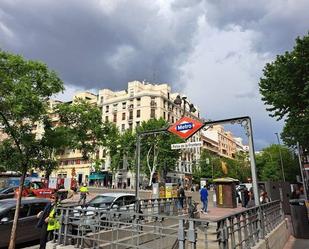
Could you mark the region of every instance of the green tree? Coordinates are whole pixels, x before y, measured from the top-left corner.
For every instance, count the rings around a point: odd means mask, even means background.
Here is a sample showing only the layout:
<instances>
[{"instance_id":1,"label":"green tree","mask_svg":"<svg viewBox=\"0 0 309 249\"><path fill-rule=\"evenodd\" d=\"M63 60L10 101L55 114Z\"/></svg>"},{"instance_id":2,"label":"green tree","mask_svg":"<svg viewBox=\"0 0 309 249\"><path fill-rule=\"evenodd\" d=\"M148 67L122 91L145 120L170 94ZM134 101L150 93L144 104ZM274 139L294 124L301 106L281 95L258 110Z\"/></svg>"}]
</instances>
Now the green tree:
<instances>
[{"instance_id":1,"label":"green tree","mask_svg":"<svg viewBox=\"0 0 309 249\"><path fill-rule=\"evenodd\" d=\"M131 129L126 130L124 133L120 133L117 128L115 127L118 131L114 131L113 139L111 141L107 147L108 149L109 147L109 152L111 159L111 169L114 174L120 167L124 166L129 170L133 170L134 168L135 160L136 138L135 134L133 133Z\"/></svg>"},{"instance_id":2,"label":"green tree","mask_svg":"<svg viewBox=\"0 0 309 249\"><path fill-rule=\"evenodd\" d=\"M248 158L248 154L249 153L240 151L235 154L235 158L233 159L222 159L227 163L228 167L228 176L239 180L241 182L247 182L248 179L251 175L251 171L250 164Z\"/></svg>"},{"instance_id":3,"label":"green tree","mask_svg":"<svg viewBox=\"0 0 309 249\"><path fill-rule=\"evenodd\" d=\"M60 104L57 107L56 112L59 116L62 129L66 129L69 135L69 139L68 148L73 149L80 150L82 154L84 159L90 160L93 166L98 170L102 163L98 155L99 150L100 146L106 146L112 131L112 127L106 123L102 123L102 118L101 111L98 106L91 104L89 101L78 98L72 102Z\"/></svg>"},{"instance_id":4,"label":"green tree","mask_svg":"<svg viewBox=\"0 0 309 249\"><path fill-rule=\"evenodd\" d=\"M246 182L248 177L250 176L250 167L247 154L244 152L237 152L235 159L230 159L218 156L205 149L203 149L201 153L201 157L197 166L194 170L193 176L198 183L201 178L205 178L212 179L212 173L214 179L221 177L230 177L238 179L242 182ZM222 168L222 162L226 163L227 168L227 172L226 174Z\"/></svg>"},{"instance_id":5,"label":"green tree","mask_svg":"<svg viewBox=\"0 0 309 249\"><path fill-rule=\"evenodd\" d=\"M215 155L209 151L205 149L202 149L200 158L196 165L194 165L193 170L193 177L196 183L199 183L201 178L205 178L212 179L213 177L213 173L217 175L217 172L215 172L216 165L218 164L218 156Z\"/></svg>"},{"instance_id":6,"label":"green tree","mask_svg":"<svg viewBox=\"0 0 309 249\"><path fill-rule=\"evenodd\" d=\"M26 60L20 56L0 51L0 124L3 131L8 137L4 139L1 145L0 151L2 162L8 168L20 171L22 174L19 187L19 193L23 192L22 191L26 174L32 165L37 165L39 145L42 139L33 132L33 127L42 122L43 117L47 114L47 100L54 94L63 90L63 84L54 71L50 71L46 65L40 62ZM9 247L11 249L15 248L16 234L16 230L18 219L21 200L21 194L17 200Z\"/></svg>"},{"instance_id":7,"label":"green tree","mask_svg":"<svg viewBox=\"0 0 309 249\"><path fill-rule=\"evenodd\" d=\"M146 174L149 178L149 186L151 186L154 173L158 173L167 172L173 170L180 155L180 150L171 150L171 144L178 143L182 142L183 140L176 136L169 133L165 132L157 134L144 136L141 139L141 168L142 172ZM142 122L141 126L137 128L137 133L148 131L160 129L168 127L168 123L162 118L158 119L151 119L147 121Z\"/></svg>"},{"instance_id":8,"label":"green tree","mask_svg":"<svg viewBox=\"0 0 309 249\"><path fill-rule=\"evenodd\" d=\"M263 71L263 76L260 80L259 86L263 101L268 106L267 110L271 112L270 116L278 118L276 120L285 119L285 125L282 137L285 143L289 146L295 146L297 141L306 148L309 148L309 65L309 34L301 38L296 38L296 44L291 52L285 52L285 54L277 56L275 62L267 63Z\"/></svg>"},{"instance_id":9,"label":"green tree","mask_svg":"<svg viewBox=\"0 0 309 249\"><path fill-rule=\"evenodd\" d=\"M256 155L256 160L258 179L261 179L263 181L267 181L269 180L274 181L283 180L281 165L280 155L279 148L281 151L283 162L283 167L286 181L292 182L296 182L296 174L300 174L299 169L297 158L286 146L278 145L273 144L263 149L262 152Z\"/></svg>"}]
</instances>

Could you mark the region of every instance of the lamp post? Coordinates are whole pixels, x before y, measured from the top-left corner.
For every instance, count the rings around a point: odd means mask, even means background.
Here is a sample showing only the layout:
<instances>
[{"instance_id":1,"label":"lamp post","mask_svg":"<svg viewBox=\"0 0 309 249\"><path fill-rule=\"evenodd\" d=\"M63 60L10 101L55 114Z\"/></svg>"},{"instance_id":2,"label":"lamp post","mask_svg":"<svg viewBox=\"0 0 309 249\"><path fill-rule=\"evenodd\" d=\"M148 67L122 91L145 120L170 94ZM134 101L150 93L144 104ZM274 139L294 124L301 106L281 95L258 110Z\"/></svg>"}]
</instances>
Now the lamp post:
<instances>
[{"instance_id":1,"label":"lamp post","mask_svg":"<svg viewBox=\"0 0 309 249\"><path fill-rule=\"evenodd\" d=\"M190 112L195 112L196 110L196 109L193 104L188 102L186 96L180 97L180 95L177 95L176 99L174 100L174 104L175 104L179 106L181 106L182 102L183 104L183 115L181 116L185 116L186 108L186 104L188 104Z\"/></svg>"},{"instance_id":2,"label":"lamp post","mask_svg":"<svg viewBox=\"0 0 309 249\"><path fill-rule=\"evenodd\" d=\"M278 133L275 133L276 136L278 141L279 149L280 160L281 164L282 178L285 183L285 177L283 163L282 155L281 150L281 146L279 137Z\"/></svg>"}]
</instances>

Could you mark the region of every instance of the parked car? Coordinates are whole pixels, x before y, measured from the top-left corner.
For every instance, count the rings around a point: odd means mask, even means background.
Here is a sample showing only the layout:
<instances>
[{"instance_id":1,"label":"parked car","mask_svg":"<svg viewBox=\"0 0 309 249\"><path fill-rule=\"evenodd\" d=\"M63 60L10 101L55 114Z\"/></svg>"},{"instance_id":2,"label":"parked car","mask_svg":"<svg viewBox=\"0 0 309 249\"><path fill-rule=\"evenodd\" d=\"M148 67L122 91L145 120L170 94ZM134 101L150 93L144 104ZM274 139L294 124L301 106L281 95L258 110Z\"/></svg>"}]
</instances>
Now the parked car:
<instances>
[{"instance_id":1,"label":"parked car","mask_svg":"<svg viewBox=\"0 0 309 249\"><path fill-rule=\"evenodd\" d=\"M0 200L4 199L13 198L14 198L15 192L15 190L19 187L8 187L0 189Z\"/></svg>"},{"instance_id":2,"label":"parked car","mask_svg":"<svg viewBox=\"0 0 309 249\"><path fill-rule=\"evenodd\" d=\"M91 230L91 224L95 224L98 220L102 221L108 220L108 212L112 211L116 212L117 211L121 211L123 212L121 216L121 221L125 222L129 222L132 218L132 214L134 211L136 199L134 194L124 193L103 193L105 194L100 194L95 197L88 202L87 202L85 206L79 206L75 207L74 212L74 219L73 226L78 226L83 225L86 230ZM99 220L98 215L100 215Z\"/></svg>"},{"instance_id":3,"label":"parked car","mask_svg":"<svg viewBox=\"0 0 309 249\"><path fill-rule=\"evenodd\" d=\"M24 186L22 193L22 196L25 197L30 197L34 196L40 198L51 198L54 192L54 190L47 187L43 182L35 180L36 181L27 181ZM15 191L15 197L19 196L18 195L19 190L18 187Z\"/></svg>"},{"instance_id":4,"label":"parked car","mask_svg":"<svg viewBox=\"0 0 309 249\"><path fill-rule=\"evenodd\" d=\"M40 198L28 197L26 198L22 198L17 229L16 244L34 241L39 239L41 230L35 227L38 221L37 216L38 213L43 210L46 205L51 200ZM0 200L0 233L1 237L0 242L0 248L6 248L8 247L16 206L16 199L7 199L3 200Z\"/></svg>"}]
</instances>

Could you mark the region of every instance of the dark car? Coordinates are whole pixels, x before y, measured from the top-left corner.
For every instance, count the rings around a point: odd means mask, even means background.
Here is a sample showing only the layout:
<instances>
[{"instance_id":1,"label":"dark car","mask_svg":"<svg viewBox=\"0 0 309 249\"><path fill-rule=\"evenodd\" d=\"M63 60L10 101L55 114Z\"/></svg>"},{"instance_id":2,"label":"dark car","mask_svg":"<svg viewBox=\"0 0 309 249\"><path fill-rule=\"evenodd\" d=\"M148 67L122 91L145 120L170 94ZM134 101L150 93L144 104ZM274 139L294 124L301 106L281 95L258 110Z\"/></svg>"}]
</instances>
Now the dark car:
<instances>
[{"instance_id":1,"label":"dark car","mask_svg":"<svg viewBox=\"0 0 309 249\"><path fill-rule=\"evenodd\" d=\"M14 198L15 192L15 190L19 187L8 187L0 189L0 200L4 199L13 198Z\"/></svg>"},{"instance_id":2,"label":"dark car","mask_svg":"<svg viewBox=\"0 0 309 249\"><path fill-rule=\"evenodd\" d=\"M29 197L21 199L21 205L17 229L16 244L18 244L32 241L40 239L40 229L36 228L36 225L38 221L37 216L38 213L43 210L49 201L48 199ZM1 237L0 242L0 248L7 248L8 246L16 207L16 199L7 199L3 200L0 200L0 233Z\"/></svg>"}]
</instances>

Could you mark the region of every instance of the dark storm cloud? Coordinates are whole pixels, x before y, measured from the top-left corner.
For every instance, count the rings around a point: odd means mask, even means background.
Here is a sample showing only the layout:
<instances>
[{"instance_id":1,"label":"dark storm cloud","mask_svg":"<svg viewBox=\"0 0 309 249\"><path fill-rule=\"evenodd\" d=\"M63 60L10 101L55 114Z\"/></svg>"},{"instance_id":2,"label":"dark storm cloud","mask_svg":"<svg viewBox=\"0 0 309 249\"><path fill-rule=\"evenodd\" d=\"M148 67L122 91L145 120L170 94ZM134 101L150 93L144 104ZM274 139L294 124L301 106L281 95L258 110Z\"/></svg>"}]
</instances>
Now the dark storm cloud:
<instances>
[{"instance_id":1,"label":"dark storm cloud","mask_svg":"<svg viewBox=\"0 0 309 249\"><path fill-rule=\"evenodd\" d=\"M282 0L261 0L257 1L247 0L206 0L205 4L207 11L207 21L220 29L229 29L234 26L238 26L245 30L251 30L256 32L256 37L252 42L256 51L261 52L268 52L272 54L276 54L281 53L292 48L296 37L305 35L308 31L309 27L308 8L309 10L309 0L288 1Z\"/></svg>"},{"instance_id":2,"label":"dark storm cloud","mask_svg":"<svg viewBox=\"0 0 309 249\"><path fill-rule=\"evenodd\" d=\"M10 1L0 2L0 45L2 49L22 54L28 58L42 60L58 72L65 81L71 84L88 88L98 88L109 87L116 89L125 87L127 81L145 79L151 81L176 83L181 75L180 67L186 62L187 54L192 50L192 39L197 27L198 10L197 3L191 8L171 8L171 13L164 13L160 5L146 1L118 1L98 1L78 1L74 0L58 1Z\"/></svg>"}]
</instances>

